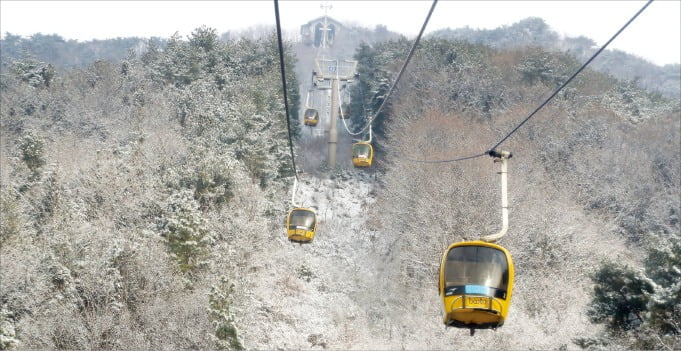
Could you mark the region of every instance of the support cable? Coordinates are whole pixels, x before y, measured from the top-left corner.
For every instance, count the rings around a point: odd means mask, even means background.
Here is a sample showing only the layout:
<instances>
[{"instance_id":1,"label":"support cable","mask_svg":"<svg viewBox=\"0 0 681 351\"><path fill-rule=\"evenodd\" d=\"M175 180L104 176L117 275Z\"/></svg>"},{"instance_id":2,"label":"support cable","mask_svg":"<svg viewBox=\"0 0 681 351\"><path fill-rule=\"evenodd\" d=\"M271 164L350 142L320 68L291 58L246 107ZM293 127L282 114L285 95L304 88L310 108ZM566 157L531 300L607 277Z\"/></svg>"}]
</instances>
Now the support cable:
<instances>
[{"instance_id":1,"label":"support cable","mask_svg":"<svg viewBox=\"0 0 681 351\"><path fill-rule=\"evenodd\" d=\"M492 152L512 135L549 102L596 58L614 39L646 9L654 0L650 0L627 22L594 54L571 76L534 110L503 138L488 150L480 154L452 159L438 160L420 160L405 158L402 159L414 162L427 163L441 163L462 161L487 155L491 155Z\"/></svg>"},{"instance_id":2,"label":"support cable","mask_svg":"<svg viewBox=\"0 0 681 351\"><path fill-rule=\"evenodd\" d=\"M488 150L493 150L502 144L541 109L551 100L585 68L624 30L632 22L654 1L650 0L627 22L593 55L570 77L559 87L541 104L510 132L496 144Z\"/></svg>"},{"instance_id":3,"label":"support cable","mask_svg":"<svg viewBox=\"0 0 681 351\"><path fill-rule=\"evenodd\" d=\"M288 103L286 79L285 70L285 66L283 44L281 30L279 10L278 4L278 0L274 0L274 7L275 11L276 25L278 44L283 90L284 103L285 107L286 122L288 134L289 146L292 163L295 179L296 180L298 179L293 148L292 136L290 124L289 108Z\"/></svg>"},{"instance_id":4,"label":"support cable","mask_svg":"<svg viewBox=\"0 0 681 351\"><path fill-rule=\"evenodd\" d=\"M396 79L393 84L390 88L385 98L377 110L370 119L368 124L357 133L365 132L369 126L373 123L374 117L379 115L388 100L396 87L413 55L418 44L423 34L438 1L439 0L433 0L433 2L426 18L417 37L416 38L405 61L400 70Z\"/></svg>"}]
</instances>

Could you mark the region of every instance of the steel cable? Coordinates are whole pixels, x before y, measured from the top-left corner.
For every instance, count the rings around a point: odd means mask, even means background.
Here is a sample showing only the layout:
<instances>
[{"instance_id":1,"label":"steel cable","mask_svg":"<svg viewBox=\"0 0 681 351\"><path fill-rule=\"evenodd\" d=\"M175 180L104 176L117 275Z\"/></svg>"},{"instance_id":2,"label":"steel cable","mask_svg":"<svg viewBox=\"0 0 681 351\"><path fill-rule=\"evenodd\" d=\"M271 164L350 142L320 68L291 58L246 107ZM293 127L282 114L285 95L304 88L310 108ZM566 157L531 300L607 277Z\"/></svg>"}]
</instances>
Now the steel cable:
<instances>
[{"instance_id":1,"label":"steel cable","mask_svg":"<svg viewBox=\"0 0 681 351\"><path fill-rule=\"evenodd\" d=\"M378 116L380 113L396 87L413 55L417 46L418 45L438 1L439 0L434 0L429 11L427 16L421 28L419 33L416 38L405 61L400 70L396 79L386 95L386 96L377 110L370 119L368 124L358 132L358 134L366 131L368 127L372 124L375 119L374 117Z\"/></svg>"},{"instance_id":2,"label":"steel cable","mask_svg":"<svg viewBox=\"0 0 681 351\"><path fill-rule=\"evenodd\" d=\"M287 90L285 70L285 66L283 44L280 21L279 9L278 4L278 0L274 0L274 4L276 23L278 46L280 62L283 91L284 102L285 108L286 122L288 134L289 146L293 169L296 180L298 179L294 153L290 123L289 108L288 103Z\"/></svg>"},{"instance_id":3,"label":"steel cable","mask_svg":"<svg viewBox=\"0 0 681 351\"><path fill-rule=\"evenodd\" d=\"M628 21L595 53L573 74L546 99L525 118L512 130L509 133L493 146L486 151L482 153L475 155L442 160L418 160L405 157L401 158L412 162L429 163L438 163L455 162L472 159L490 154L492 152L512 135L549 102L596 58L611 42L643 12L654 0L650 0Z\"/></svg>"}]
</instances>

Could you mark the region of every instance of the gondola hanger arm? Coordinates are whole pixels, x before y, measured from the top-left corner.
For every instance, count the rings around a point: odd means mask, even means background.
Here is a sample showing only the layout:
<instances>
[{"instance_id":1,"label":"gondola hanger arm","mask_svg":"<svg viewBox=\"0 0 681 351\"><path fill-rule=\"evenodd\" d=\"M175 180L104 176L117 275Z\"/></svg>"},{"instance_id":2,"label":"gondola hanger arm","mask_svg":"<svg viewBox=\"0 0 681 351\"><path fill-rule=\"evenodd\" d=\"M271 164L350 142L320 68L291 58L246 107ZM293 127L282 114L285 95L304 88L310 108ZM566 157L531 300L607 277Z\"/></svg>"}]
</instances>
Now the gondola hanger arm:
<instances>
[{"instance_id":1,"label":"gondola hanger arm","mask_svg":"<svg viewBox=\"0 0 681 351\"><path fill-rule=\"evenodd\" d=\"M512 156L511 152L507 151L501 151L491 150L487 152L489 156L494 158L494 163L501 163L500 170L502 201L502 228L498 233L482 237L481 240L487 242L494 243L503 237L508 230L509 225L508 218L508 207L507 184L507 162Z\"/></svg>"},{"instance_id":2,"label":"gondola hanger arm","mask_svg":"<svg viewBox=\"0 0 681 351\"><path fill-rule=\"evenodd\" d=\"M301 207L295 203L295 198L297 190L298 180L298 176L294 177L294 181L292 195L292 200L291 198L292 205L295 209L295 207Z\"/></svg>"}]
</instances>

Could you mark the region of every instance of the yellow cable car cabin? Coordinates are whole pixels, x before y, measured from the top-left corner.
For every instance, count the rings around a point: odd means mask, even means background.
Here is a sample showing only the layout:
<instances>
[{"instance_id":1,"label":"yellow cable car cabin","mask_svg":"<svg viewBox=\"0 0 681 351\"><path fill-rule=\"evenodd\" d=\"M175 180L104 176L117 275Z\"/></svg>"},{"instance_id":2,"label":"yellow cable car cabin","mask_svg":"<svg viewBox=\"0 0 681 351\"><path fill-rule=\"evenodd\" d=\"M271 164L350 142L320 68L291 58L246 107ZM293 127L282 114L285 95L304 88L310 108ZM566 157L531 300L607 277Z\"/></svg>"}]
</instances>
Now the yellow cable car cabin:
<instances>
[{"instance_id":1,"label":"yellow cable car cabin","mask_svg":"<svg viewBox=\"0 0 681 351\"><path fill-rule=\"evenodd\" d=\"M313 210L305 208L294 208L288 213L286 224L288 239L292 241L301 242L309 242L313 240L317 226L316 215Z\"/></svg>"},{"instance_id":2,"label":"yellow cable car cabin","mask_svg":"<svg viewBox=\"0 0 681 351\"><path fill-rule=\"evenodd\" d=\"M305 113L304 114L304 125L315 126L318 124L319 119L319 115L317 110L315 109L306 109Z\"/></svg>"},{"instance_id":3,"label":"yellow cable car cabin","mask_svg":"<svg viewBox=\"0 0 681 351\"><path fill-rule=\"evenodd\" d=\"M372 145L368 142L361 142L357 143L354 143L352 147L352 162L354 166L359 167L370 167L372 163L373 155L373 149Z\"/></svg>"},{"instance_id":4,"label":"yellow cable car cabin","mask_svg":"<svg viewBox=\"0 0 681 351\"><path fill-rule=\"evenodd\" d=\"M451 244L444 253L441 263L439 281L439 292L443 302L444 317L443 321L446 326L451 326L471 329L471 335L478 329L496 328L502 326L508 315L514 279L514 269L510 252L498 245L482 241L470 241Z\"/></svg>"}]
</instances>

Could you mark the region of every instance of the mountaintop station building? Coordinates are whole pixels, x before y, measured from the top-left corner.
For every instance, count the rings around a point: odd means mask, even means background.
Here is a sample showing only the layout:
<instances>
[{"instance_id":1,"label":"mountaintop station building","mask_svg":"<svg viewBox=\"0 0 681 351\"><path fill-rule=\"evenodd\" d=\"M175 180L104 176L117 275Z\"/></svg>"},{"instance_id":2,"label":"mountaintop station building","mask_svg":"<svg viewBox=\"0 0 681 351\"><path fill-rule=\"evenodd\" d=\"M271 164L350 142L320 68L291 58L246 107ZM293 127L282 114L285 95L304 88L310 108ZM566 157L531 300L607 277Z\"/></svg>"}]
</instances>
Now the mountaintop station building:
<instances>
[{"instance_id":1,"label":"mountaintop station building","mask_svg":"<svg viewBox=\"0 0 681 351\"><path fill-rule=\"evenodd\" d=\"M327 16L322 16L317 18L316 18L301 26L301 35L304 44L309 46L312 45L316 47L321 47L324 40L324 35L326 35L326 45L332 47L336 33L346 28L339 22ZM326 31L324 28L325 19L326 21Z\"/></svg>"}]
</instances>

